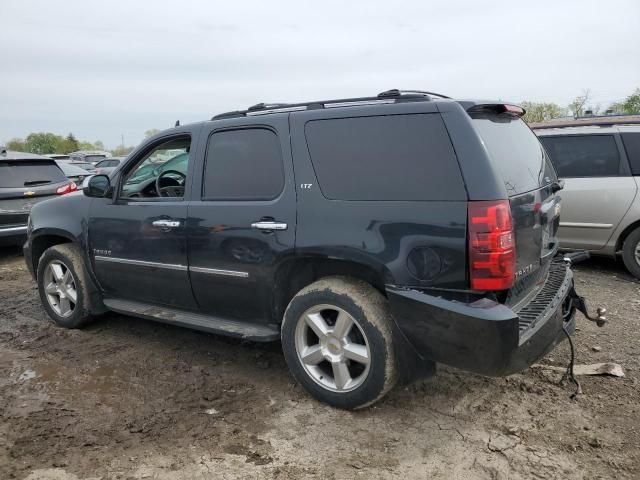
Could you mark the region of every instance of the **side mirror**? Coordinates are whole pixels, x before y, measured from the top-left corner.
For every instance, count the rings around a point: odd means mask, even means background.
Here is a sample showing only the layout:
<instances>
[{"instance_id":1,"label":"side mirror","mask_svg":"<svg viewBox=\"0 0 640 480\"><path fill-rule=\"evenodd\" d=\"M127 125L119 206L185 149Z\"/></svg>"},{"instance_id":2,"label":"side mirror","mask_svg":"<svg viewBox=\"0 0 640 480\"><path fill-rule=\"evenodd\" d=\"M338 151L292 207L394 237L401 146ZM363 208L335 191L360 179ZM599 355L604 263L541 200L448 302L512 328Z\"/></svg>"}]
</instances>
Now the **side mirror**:
<instances>
[{"instance_id":1,"label":"side mirror","mask_svg":"<svg viewBox=\"0 0 640 480\"><path fill-rule=\"evenodd\" d=\"M112 190L109 177L106 175L93 175L88 181L84 187L83 192L85 196L97 198L102 198L106 197L110 194Z\"/></svg>"}]
</instances>

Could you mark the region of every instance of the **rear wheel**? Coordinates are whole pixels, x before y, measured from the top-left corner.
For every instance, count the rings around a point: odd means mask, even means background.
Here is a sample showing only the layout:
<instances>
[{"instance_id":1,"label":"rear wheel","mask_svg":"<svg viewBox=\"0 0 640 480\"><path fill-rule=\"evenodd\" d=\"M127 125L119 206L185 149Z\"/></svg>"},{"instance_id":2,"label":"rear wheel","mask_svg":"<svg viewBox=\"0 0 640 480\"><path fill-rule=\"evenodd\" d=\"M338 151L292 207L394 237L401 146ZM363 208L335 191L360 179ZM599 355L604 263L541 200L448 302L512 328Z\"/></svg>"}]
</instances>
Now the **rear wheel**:
<instances>
[{"instance_id":1,"label":"rear wheel","mask_svg":"<svg viewBox=\"0 0 640 480\"><path fill-rule=\"evenodd\" d=\"M640 279L640 228L638 228L630 233L625 240L623 244L623 260L627 269L631 274Z\"/></svg>"},{"instance_id":2,"label":"rear wheel","mask_svg":"<svg viewBox=\"0 0 640 480\"><path fill-rule=\"evenodd\" d=\"M365 407L380 399L396 382L397 370L392 333L390 312L385 298L376 290L365 282L343 277L330 277L316 282L301 290L293 299L286 310L282 327L282 345L289 368L296 379L317 399L340 408L353 409Z\"/></svg>"},{"instance_id":3,"label":"rear wheel","mask_svg":"<svg viewBox=\"0 0 640 480\"><path fill-rule=\"evenodd\" d=\"M37 283L41 301L50 318L58 325L67 328L79 328L92 318L89 309L89 296L87 278L82 257L78 248L70 244L64 244L51 247L44 252L38 263Z\"/></svg>"}]
</instances>

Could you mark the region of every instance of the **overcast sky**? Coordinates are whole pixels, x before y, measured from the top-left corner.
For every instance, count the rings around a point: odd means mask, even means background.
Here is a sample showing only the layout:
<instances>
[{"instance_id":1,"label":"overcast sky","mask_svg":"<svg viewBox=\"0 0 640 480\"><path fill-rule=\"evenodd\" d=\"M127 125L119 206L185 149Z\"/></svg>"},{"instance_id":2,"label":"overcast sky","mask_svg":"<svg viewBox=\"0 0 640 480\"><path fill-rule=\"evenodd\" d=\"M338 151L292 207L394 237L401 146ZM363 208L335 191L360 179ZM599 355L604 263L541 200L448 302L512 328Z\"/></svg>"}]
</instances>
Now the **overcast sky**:
<instances>
[{"instance_id":1,"label":"overcast sky","mask_svg":"<svg viewBox=\"0 0 640 480\"><path fill-rule=\"evenodd\" d=\"M48 131L60 134L74 133L80 140L102 140L109 148L118 145L122 134L127 145L140 142L146 129L171 127L177 118L183 123L209 118L212 114L246 107L262 101L294 102L315 99L371 95L390 88L426 89L457 97L474 97L557 102L563 106L587 87L602 107L631 93L640 83L640 0L577 1L370 1L172 1L0 0L0 142L27 135L31 131Z\"/></svg>"}]
</instances>

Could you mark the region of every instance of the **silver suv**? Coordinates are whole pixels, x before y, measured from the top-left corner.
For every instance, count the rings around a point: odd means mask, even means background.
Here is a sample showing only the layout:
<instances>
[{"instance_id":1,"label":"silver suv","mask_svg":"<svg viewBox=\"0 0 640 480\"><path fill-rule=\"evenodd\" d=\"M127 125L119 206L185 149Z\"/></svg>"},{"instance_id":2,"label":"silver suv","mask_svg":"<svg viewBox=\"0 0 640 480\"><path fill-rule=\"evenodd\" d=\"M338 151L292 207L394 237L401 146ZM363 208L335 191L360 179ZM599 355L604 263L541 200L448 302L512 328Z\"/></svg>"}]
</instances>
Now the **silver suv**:
<instances>
[{"instance_id":1,"label":"silver suv","mask_svg":"<svg viewBox=\"0 0 640 480\"><path fill-rule=\"evenodd\" d=\"M640 278L640 198L637 193L640 180L640 116L620 117L597 117L566 122L551 122L532 126L548 153L559 177L566 183L561 193L563 199L560 226L558 235L562 249L588 250L591 254L614 257L621 255L626 267L635 277Z\"/></svg>"}]
</instances>

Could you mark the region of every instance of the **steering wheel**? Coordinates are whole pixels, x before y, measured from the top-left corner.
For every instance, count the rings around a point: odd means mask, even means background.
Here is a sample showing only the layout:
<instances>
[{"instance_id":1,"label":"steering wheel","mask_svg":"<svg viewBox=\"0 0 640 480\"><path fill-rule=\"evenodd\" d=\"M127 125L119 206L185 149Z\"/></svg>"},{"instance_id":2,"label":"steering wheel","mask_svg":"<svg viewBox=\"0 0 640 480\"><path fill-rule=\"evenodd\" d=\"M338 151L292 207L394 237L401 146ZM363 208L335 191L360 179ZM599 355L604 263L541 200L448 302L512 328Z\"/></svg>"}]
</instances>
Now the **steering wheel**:
<instances>
[{"instance_id":1,"label":"steering wheel","mask_svg":"<svg viewBox=\"0 0 640 480\"><path fill-rule=\"evenodd\" d=\"M186 180L186 175L176 170L166 170L161 173L156 179L155 184L156 191L159 197L184 197L184 187ZM161 179L168 174L173 174L181 177L181 180L174 180L179 184L173 185L161 186Z\"/></svg>"}]
</instances>

